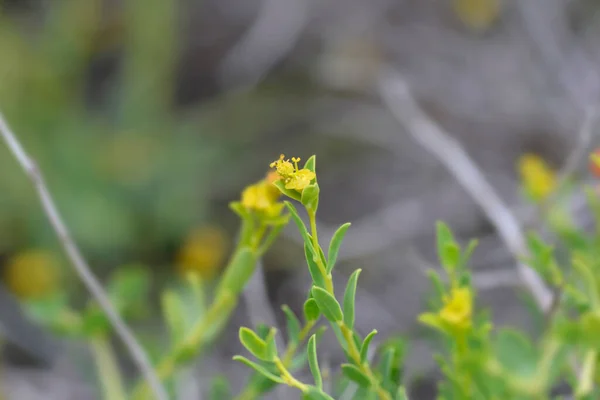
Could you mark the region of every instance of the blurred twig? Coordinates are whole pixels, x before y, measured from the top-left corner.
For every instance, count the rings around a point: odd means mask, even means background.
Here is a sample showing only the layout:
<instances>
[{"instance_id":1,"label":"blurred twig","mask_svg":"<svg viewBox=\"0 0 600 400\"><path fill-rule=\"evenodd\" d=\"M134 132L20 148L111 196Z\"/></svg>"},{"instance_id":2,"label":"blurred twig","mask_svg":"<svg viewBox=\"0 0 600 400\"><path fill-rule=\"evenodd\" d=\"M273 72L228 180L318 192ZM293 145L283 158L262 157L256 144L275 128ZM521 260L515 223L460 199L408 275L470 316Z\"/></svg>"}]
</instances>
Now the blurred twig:
<instances>
[{"instance_id":1,"label":"blurred twig","mask_svg":"<svg viewBox=\"0 0 600 400\"><path fill-rule=\"evenodd\" d=\"M43 209L73 267L82 281L94 297L111 323L116 332L126 346L136 364L153 391L156 398L162 400L168 400L166 392L154 371L143 349L139 344L125 323L113 307L105 291L94 275L71 236L56 207L43 178L34 160L28 155L15 135L9 127L2 114L0 114L0 134L10 150L32 182L34 187L38 194Z\"/></svg>"},{"instance_id":2,"label":"blurred twig","mask_svg":"<svg viewBox=\"0 0 600 400\"><path fill-rule=\"evenodd\" d=\"M553 295L536 272L518 260L527 253L525 239L517 220L510 210L504 203L457 141L444 131L427 116L415 102L406 83L401 75L392 69L382 71L379 82L379 92L381 97L396 118L407 130L415 140L439 159L480 206L496 229L509 250L517 260L517 269L524 283L535 299L539 307L545 312L551 307Z\"/></svg>"}]
</instances>

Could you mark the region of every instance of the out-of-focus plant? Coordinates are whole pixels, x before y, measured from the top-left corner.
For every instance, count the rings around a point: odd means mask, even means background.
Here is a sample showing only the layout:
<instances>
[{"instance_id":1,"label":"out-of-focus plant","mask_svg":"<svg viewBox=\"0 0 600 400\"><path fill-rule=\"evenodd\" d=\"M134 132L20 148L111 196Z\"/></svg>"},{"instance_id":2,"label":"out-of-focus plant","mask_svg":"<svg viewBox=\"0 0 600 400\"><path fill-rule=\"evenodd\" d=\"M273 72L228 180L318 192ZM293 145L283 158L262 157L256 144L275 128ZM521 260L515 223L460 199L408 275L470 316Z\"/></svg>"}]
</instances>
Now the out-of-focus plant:
<instances>
[{"instance_id":1,"label":"out-of-focus plant","mask_svg":"<svg viewBox=\"0 0 600 400\"><path fill-rule=\"evenodd\" d=\"M223 152L216 135L203 135L196 120L176 110L174 104L174 76L178 51L176 34L178 2L171 0L127 1L120 7L109 8L104 0L59 0L48 3L34 29L26 22L28 17L0 12L0 107L40 166L79 244L89 253L118 255L132 250L147 251L178 240L182 232L205 221L211 177L209 168ZM1 251L32 245L43 247L54 243L28 185L15 173L14 162L2 146L0 150L0 232ZM119 57L117 68L108 82L94 72L107 56Z\"/></svg>"}]
</instances>

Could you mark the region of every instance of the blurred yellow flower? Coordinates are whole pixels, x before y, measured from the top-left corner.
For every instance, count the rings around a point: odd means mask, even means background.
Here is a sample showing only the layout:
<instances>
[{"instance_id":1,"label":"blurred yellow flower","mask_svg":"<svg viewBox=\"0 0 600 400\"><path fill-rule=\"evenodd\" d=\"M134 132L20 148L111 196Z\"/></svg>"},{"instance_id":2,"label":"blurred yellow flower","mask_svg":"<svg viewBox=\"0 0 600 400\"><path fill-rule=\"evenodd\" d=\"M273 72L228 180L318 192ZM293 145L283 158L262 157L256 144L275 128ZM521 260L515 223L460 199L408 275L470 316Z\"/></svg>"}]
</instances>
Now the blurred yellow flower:
<instances>
[{"instance_id":1,"label":"blurred yellow flower","mask_svg":"<svg viewBox=\"0 0 600 400\"><path fill-rule=\"evenodd\" d=\"M501 9L501 5L499 0L453 0L453 8L455 13L462 22L463 24L472 29L482 31L490 27L499 17Z\"/></svg>"},{"instance_id":2,"label":"blurred yellow flower","mask_svg":"<svg viewBox=\"0 0 600 400\"><path fill-rule=\"evenodd\" d=\"M471 289L463 287L464 288L456 288L452 290L449 296L445 296L444 300L444 306L439 313L439 316L445 323L454 328L465 329L471 326L472 308L473 297Z\"/></svg>"},{"instance_id":3,"label":"blurred yellow flower","mask_svg":"<svg viewBox=\"0 0 600 400\"><path fill-rule=\"evenodd\" d=\"M277 188L271 183L278 179L276 177L273 171L268 173L266 177L260 181L245 188L242 193L241 198L241 203L243 207L250 211L254 211L266 217L275 217L279 215L284 207L283 203L277 202L281 194Z\"/></svg>"},{"instance_id":4,"label":"blurred yellow flower","mask_svg":"<svg viewBox=\"0 0 600 400\"><path fill-rule=\"evenodd\" d=\"M4 269L4 274L3 278L6 285L15 295L22 299L33 299L42 297L51 293L58 289L60 278L59 263L54 254L49 251L38 249L24 251L17 254L9 260Z\"/></svg>"},{"instance_id":5,"label":"blurred yellow flower","mask_svg":"<svg viewBox=\"0 0 600 400\"><path fill-rule=\"evenodd\" d=\"M557 180L555 172L549 167L541 157L533 154L524 154L519 160L518 165L521 181L528 194L536 201L542 200L550 195L555 189L557 185Z\"/></svg>"},{"instance_id":6,"label":"blurred yellow flower","mask_svg":"<svg viewBox=\"0 0 600 400\"><path fill-rule=\"evenodd\" d=\"M190 272L199 274L202 278L209 279L215 276L217 272L222 265L225 258L228 245L228 241L225 232L217 227L211 226L193 229L189 234L177 255L176 266L177 270L182 276L186 276Z\"/></svg>"},{"instance_id":7,"label":"blurred yellow flower","mask_svg":"<svg viewBox=\"0 0 600 400\"><path fill-rule=\"evenodd\" d=\"M304 168L299 170L298 163L301 159L293 157L291 162L288 160L284 160L285 157L282 153L278 159L270 164L271 168L276 168L277 173L282 181L284 182L286 189L296 190L296 191L300 192L314 180L316 176L314 172Z\"/></svg>"}]
</instances>

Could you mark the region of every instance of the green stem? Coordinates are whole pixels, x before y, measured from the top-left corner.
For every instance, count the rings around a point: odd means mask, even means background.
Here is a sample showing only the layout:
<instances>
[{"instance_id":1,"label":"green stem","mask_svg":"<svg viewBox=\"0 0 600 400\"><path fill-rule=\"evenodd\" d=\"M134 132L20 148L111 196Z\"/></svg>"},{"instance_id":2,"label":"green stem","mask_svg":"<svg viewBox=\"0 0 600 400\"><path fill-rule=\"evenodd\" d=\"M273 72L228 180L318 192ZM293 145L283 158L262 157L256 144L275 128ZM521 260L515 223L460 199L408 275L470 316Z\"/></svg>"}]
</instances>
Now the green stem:
<instances>
[{"instance_id":1,"label":"green stem","mask_svg":"<svg viewBox=\"0 0 600 400\"><path fill-rule=\"evenodd\" d=\"M315 325L317 321L307 321L305 325L300 332L298 338L298 342L289 342L286 350L282 359L282 363L285 368L289 368L299 345L303 343L310 333ZM235 400L252 400L260 396L261 392L253 385L249 385L237 396L236 396Z\"/></svg>"},{"instance_id":2,"label":"green stem","mask_svg":"<svg viewBox=\"0 0 600 400\"><path fill-rule=\"evenodd\" d=\"M307 209L307 213L308 213L311 231L312 242L314 249L317 254L315 254L314 260L318 267L321 273L325 280L325 288L330 294L334 294L334 289L333 282L331 274L327 274L326 266L324 265L320 255L320 247L318 237L316 222L316 212L310 209Z\"/></svg>"},{"instance_id":3,"label":"green stem","mask_svg":"<svg viewBox=\"0 0 600 400\"><path fill-rule=\"evenodd\" d=\"M274 360L275 365L279 371L282 379L286 382L287 385L297 388L303 392L305 392L309 388L304 384L293 377L289 372L286 367L279 358L276 357Z\"/></svg>"},{"instance_id":4,"label":"green stem","mask_svg":"<svg viewBox=\"0 0 600 400\"><path fill-rule=\"evenodd\" d=\"M91 340L91 346L104 395L104 399L109 400L126 400L126 395L123 386L120 372L117 365L117 362L111 347L108 341L105 337L97 337L92 339Z\"/></svg>"},{"instance_id":5,"label":"green stem","mask_svg":"<svg viewBox=\"0 0 600 400\"><path fill-rule=\"evenodd\" d=\"M362 363L361 361L360 352L355 343L352 330L342 322L338 322L338 325L347 344L348 348L348 354L357 367L370 379L371 383L379 398L383 400L392 400L391 396L381 385L367 362Z\"/></svg>"}]
</instances>

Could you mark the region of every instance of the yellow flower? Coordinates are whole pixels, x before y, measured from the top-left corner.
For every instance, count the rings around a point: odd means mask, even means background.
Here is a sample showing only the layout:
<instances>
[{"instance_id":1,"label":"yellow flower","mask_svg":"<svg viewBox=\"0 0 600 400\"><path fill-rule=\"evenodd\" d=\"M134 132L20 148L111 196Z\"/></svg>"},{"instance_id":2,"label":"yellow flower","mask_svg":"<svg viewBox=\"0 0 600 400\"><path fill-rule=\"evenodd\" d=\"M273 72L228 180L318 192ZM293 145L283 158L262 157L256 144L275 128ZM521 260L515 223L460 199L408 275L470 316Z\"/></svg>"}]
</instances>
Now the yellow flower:
<instances>
[{"instance_id":1,"label":"yellow flower","mask_svg":"<svg viewBox=\"0 0 600 400\"><path fill-rule=\"evenodd\" d=\"M470 288L456 288L451 291L450 296L446 296L444 299L444 306L439 313L439 317L450 326L459 329L465 329L471 326L472 308L473 297Z\"/></svg>"},{"instance_id":2,"label":"yellow flower","mask_svg":"<svg viewBox=\"0 0 600 400\"><path fill-rule=\"evenodd\" d=\"M519 161L519 169L521 180L527 192L534 200L538 201L547 197L555 190L557 183L556 173L546 164L542 158L533 154L524 154Z\"/></svg>"},{"instance_id":3,"label":"yellow flower","mask_svg":"<svg viewBox=\"0 0 600 400\"><path fill-rule=\"evenodd\" d=\"M300 192L311 183L312 180L316 177L315 173L307 169L301 169L293 174L293 175L285 184L285 189L294 189Z\"/></svg>"},{"instance_id":4,"label":"yellow flower","mask_svg":"<svg viewBox=\"0 0 600 400\"><path fill-rule=\"evenodd\" d=\"M294 173L296 169L292 163L288 160L284 160L284 154L281 154L278 160L275 161L270 164L270 168L275 168L279 176L284 179L291 177Z\"/></svg>"},{"instance_id":5,"label":"yellow flower","mask_svg":"<svg viewBox=\"0 0 600 400\"><path fill-rule=\"evenodd\" d=\"M300 192L309 185L311 184L311 181L315 179L316 175L313 171L305 168L299 170L298 163L301 159L293 157L291 162L288 160L284 160L285 155L281 154L279 159L270 164L271 168L276 168L276 171L280 178L284 183L286 189L296 190L296 191Z\"/></svg>"},{"instance_id":6,"label":"yellow flower","mask_svg":"<svg viewBox=\"0 0 600 400\"><path fill-rule=\"evenodd\" d=\"M483 31L490 27L497 20L501 12L501 4L499 0L453 0L453 5L454 11L461 21L470 28L479 31Z\"/></svg>"},{"instance_id":7,"label":"yellow flower","mask_svg":"<svg viewBox=\"0 0 600 400\"><path fill-rule=\"evenodd\" d=\"M17 296L22 299L34 299L42 297L51 293L58 289L59 283L59 264L53 253L45 250L36 249L38 250L29 250L15 255L7 264L4 271L4 281L9 289Z\"/></svg>"},{"instance_id":8,"label":"yellow flower","mask_svg":"<svg viewBox=\"0 0 600 400\"><path fill-rule=\"evenodd\" d=\"M221 267L225 257L227 248L227 238L224 232L220 228L208 226L194 229L189 234L177 255L176 266L179 273L183 275L191 272L197 273L204 278L208 279L213 277L219 268Z\"/></svg>"},{"instance_id":9,"label":"yellow flower","mask_svg":"<svg viewBox=\"0 0 600 400\"><path fill-rule=\"evenodd\" d=\"M275 217L279 215L283 209L284 205L283 203L277 202L281 194L277 188L272 183L275 179L274 173L269 173L264 179L256 183L245 188L241 196L241 205L248 210L257 212L267 217Z\"/></svg>"}]
</instances>

